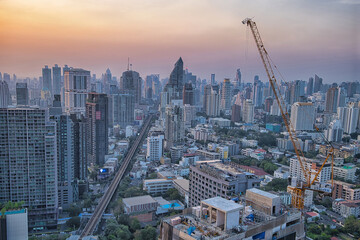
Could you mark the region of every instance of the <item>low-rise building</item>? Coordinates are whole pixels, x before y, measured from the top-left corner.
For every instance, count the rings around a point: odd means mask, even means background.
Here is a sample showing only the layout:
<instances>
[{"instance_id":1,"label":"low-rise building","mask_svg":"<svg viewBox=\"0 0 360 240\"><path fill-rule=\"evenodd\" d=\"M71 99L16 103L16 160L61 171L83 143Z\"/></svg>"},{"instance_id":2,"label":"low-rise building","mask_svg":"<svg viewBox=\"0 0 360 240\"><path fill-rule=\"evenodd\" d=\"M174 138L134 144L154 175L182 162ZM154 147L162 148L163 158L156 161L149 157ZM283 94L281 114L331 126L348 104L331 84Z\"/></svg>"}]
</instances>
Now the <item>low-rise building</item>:
<instances>
[{"instance_id":1,"label":"low-rise building","mask_svg":"<svg viewBox=\"0 0 360 240\"><path fill-rule=\"evenodd\" d=\"M27 209L21 209L17 210L11 210L4 212L5 218L0 212L0 239L13 240L23 239L26 240L28 239L28 216Z\"/></svg>"},{"instance_id":2,"label":"low-rise building","mask_svg":"<svg viewBox=\"0 0 360 240\"><path fill-rule=\"evenodd\" d=\"M163 240L181 239L192 240L200 239L205 240L219 239L226 240L244 239L248 240L255 239L305 239L304 222L300 211L293 209L285 211L277 216L271 216L257 210L253 210L250 206L245 206L223 198L217 197L202 200L200 206L184 209L183 213L181 214L162 219L160 227L160 234L159 238Z\"/></svg>"},{"instance_id":3,"label":"low-rise building","mask_svg":"<svg viewBox=\"0 0 360 240\"><path fill-rule=\"evenodd\" d=\"M149 195L146 195L142 196L128 198L124 198L122 199L124 206L124 211L126 214L130 214L143 212L147 212L156 211L158 204L158 202L153 198Z\"/></svg>"},{"instance_id":4,"label":"low-rise building","mask_svg":"<svg viewBox=\"0 0 360 240\"><path fill-rule=\"evenodd\" d=\"M356 200L356 201L340 199L335 199L332 204L332 208L334 212L338 213L342 216L346 218L352 215L356 217L359 217L360 215L360 200Z\"/></svg>"},{"instance_id":5,"label":"low-rise building","mask_svg":"<svg viewBox=\"0 0 360 240\"><path fill-rule=\"evenodd\" d=\"M348 183L334 180L333 182L333 186L332 197L334 199L355 200L360 200L360 188L353 184ZM329 183L331 182L330 180Z\"/></svg>"},{"instance_id":6,"label":"low-rise building","mask_svg":"<svg viewBox=\"0 0 360 240\"><path fill-rule=\"evenodd\" d=\"M175 179L174 181L173 179L173 184L174 188L176 188L179 192L179 194L185 198L185 202L187 206L188 205L189 199L189 180L185 179Z\"/></svg>"},{"instance_id":7,"label":"low-rise building","mask_svg":"<svg viewBox=\"0 0 360 240\"><path fill-rule=\"evenodd\" d=\"M289 172L288 168L287 170L284 168L280 167L275 171L274 172L274 178L287 179L289 178Z\"/></svg>"},{"instance_id":8,"label":"low-rise building","mask_svg":"<svg viewBox=\"0 0 360 240\"><path fill-rule=\"evenodd\" d=\"M276 215L280 213L281 204L281 200L279 196L271 193L254 188L253 188L246 190L246 205L252 206L255 209L265 213L269 215Z\"/></svg>"},{"instance_id":9,"label":"low-rise building","mask_svg":"<svg viewBox=\"0 0 360 240\"><path fill-rule=\"evenodd\" d=\"M205 160L205 159L209 160L213 160L218 159L220 158L220 154L215 152L212 152L204 150L199 149L197 150L196 151L196 152L199 156L201 160Z\"/></svg>"},{"instance_id":10,"label":"low-rise building","mask_svg":"<svg viewBox=\"0 0 360 240\"><path fill-rule=\"evenodd\" d=\"M155 196L163 194L169 189L172 188L172 180L162 179L148 179L143 181L143 190L147 191L150 195Z\"/></svg>"}]
</instances>

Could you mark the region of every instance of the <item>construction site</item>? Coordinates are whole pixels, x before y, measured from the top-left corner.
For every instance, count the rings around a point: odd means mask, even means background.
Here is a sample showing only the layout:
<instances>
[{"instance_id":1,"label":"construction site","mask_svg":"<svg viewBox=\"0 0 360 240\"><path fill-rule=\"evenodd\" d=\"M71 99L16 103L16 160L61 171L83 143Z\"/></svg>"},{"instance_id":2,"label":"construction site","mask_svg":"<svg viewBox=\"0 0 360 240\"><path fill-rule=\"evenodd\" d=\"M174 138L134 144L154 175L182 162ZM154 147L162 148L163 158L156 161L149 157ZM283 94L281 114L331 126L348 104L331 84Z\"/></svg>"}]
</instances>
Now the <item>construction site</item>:
<instances>
[{"instance_id":1,"label":"construction site","mask_svg":"<svg viewBox=\"0 0 360 240\"><path fill-rule=\"evenodd\" d=\"M159 239L168 240L174 239L199 240L216 239L214 240L231 239L302 239L305 237L304 226L304 221L300 211L296 209L283 207L272 214L268 211L264 212L265 209L275 209L272 205L279 203L279 197L269 196L269 193L257 189L239 201L239 203L219 197L212 198L201 201L201 205L195 207L184 209L183 213L163 219L160 228L160 234Z\"/></svg>"}]
</instances>

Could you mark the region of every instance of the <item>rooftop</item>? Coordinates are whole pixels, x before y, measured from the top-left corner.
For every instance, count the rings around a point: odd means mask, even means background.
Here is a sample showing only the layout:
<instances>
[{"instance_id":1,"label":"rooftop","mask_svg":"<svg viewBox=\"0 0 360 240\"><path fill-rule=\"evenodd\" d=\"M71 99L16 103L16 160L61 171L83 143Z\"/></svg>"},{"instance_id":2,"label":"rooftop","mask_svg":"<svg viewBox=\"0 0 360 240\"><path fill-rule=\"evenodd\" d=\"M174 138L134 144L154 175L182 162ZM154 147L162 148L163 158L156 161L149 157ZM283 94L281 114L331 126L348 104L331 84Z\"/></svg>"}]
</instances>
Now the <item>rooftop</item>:
<instances>
[{"instance_id":1,"label":"rooftop","mask_svg":"<svg viewBox=\"0 0 360 240\"><path fill-rule=\"evenodd\" d=\"M176 179L172 181L174 182L174 183L178 185L183 189L186 191L189 191L189 180L185 179Z\"/></svg>"},{"instance_id":2,"label":"rooftop","mask_svg":"<svg viewBox=\"0 0 360 240\"><path fill-rule=\"evenodd\" d=\"M133 197L129 198L125 198L123 199L123 203L128 206L133 206L137 205L153 203L157 203L157 201L149 195L145 195L143 196Z\"/></svg>"},{"instance_id":3,"label":"rooftop","mask_svg":"<svg viewBox=\"0 0 360 240\"><path fill-rule=\"evenodd\" d=\"M268 198L275 199L273 198L277 198L280 196L271 193L269 192L263 191L256 188L250 188L252 189L247 189L246 192L250 192L260 195L264 196Z\"/></svg>"},{"instance_id":4,"label":"rooftop","mask_svg":"<svg viewBox=\"0 0 360 240\"><path fill-rule=\"evenodd\" d=\"M236 203L230 200L227 200L223 198L219 197L215 197L210 199L202 200L201 202L213 207L217 209L225 212L229 212L239 210L243 208L243 206Z\"/></svg>"}]
</instances>

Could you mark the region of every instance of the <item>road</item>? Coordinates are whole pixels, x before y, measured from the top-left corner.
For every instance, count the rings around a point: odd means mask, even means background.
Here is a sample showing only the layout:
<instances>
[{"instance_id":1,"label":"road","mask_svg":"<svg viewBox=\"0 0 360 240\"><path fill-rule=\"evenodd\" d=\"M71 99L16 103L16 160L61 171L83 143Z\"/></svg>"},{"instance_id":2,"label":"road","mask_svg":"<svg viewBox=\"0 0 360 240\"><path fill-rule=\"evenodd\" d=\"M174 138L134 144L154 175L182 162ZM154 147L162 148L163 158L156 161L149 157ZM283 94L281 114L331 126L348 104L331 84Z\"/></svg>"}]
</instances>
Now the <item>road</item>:
<instances>
[{"instance_id":1,"label":"road","mask_svg":"<svg viewBox=\"0 0 360 240\"><path fill-rule=\"evenodd\" d=\"M142 141L144 137L147 133L149 126L154 115L150 115L143 126L140 133L137 137L133 145L132 145L120 167L111 183L101 199L94 212L92 216L87 223L85 227L80 236L80 240L81 239L92 234L100 220L110 201L119 184L125 173L131 161L134 156L139 145Z\"/></svg>"}]
</instances>

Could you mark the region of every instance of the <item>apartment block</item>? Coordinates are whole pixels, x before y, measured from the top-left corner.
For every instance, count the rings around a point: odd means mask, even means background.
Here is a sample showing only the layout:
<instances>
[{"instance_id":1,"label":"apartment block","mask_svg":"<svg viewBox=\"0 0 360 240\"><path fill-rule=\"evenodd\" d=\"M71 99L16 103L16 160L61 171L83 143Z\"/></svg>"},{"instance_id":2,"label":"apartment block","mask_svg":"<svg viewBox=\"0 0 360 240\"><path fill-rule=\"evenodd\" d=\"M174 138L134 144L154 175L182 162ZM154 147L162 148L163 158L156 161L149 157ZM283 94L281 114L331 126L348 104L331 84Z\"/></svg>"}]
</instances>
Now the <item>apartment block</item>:
<instances>
[{"instance_id":1,"label":"apartment block","mask_svg":"<svg viewBox=\"0 0 360 240\"><path fill-rule=\"evenodd\" d=\"M253 174L244 171L235 164L225 164L218 160L210 160L208 161L203 161L197 162L196 166L190 166L190 173L189 178L190 182L189 187L189 205L194 206L199 205L201 200L213 197L220 196L227 199L241 194L245 194L246 190L250 188L258 187L261 181Z\"/></svg>"},{"instance_id":2,"label":"apartment block","mask_svg":"<svg viewBox=\"0 0 360 240\"><path fill-rule=\"evenodd\" d=\"M143 185L143 190L147 191L150 195L155 196L163 194L169 189L173 187L172 180L160 179L147 179L149 180L144 180Z\"/></svg>"},{"instance_id":3,"label":"apartment block","mask_svg":"<svg viewBox=\"0 0 360 240\"><path fill-rule=\"evenodd\" d=\"M332 193L332 198L335 199L354 200L360 200L360 188L355 185L340 181L334 181L336 180L333 181L334 187Z\"/></svg>"}]
</instances>

